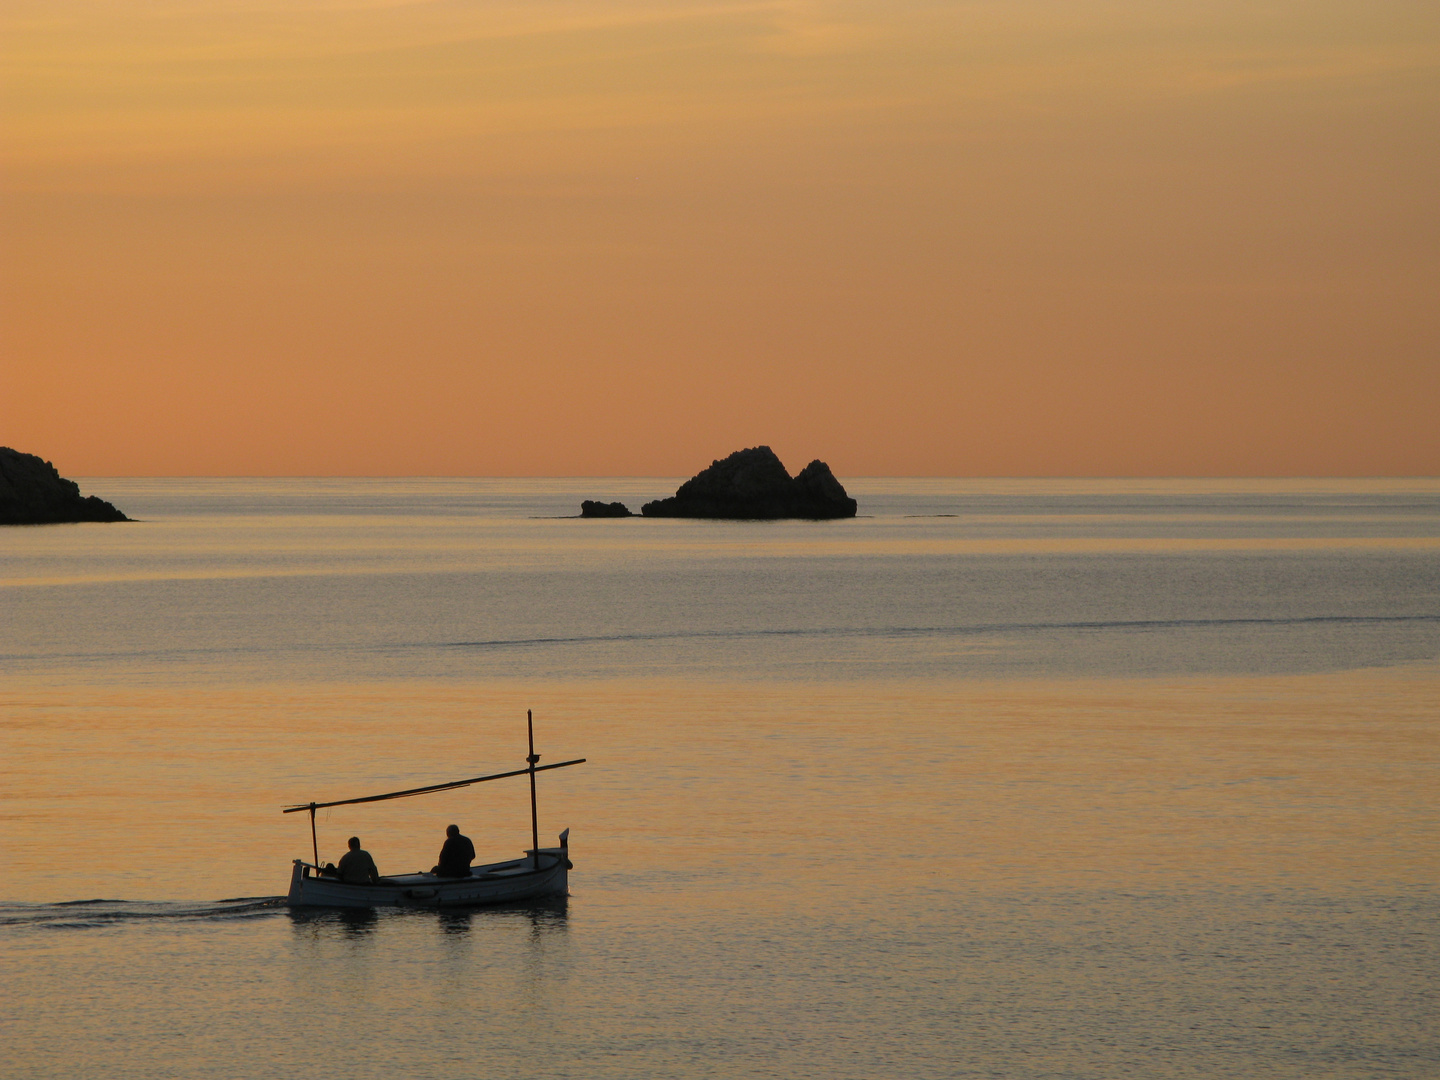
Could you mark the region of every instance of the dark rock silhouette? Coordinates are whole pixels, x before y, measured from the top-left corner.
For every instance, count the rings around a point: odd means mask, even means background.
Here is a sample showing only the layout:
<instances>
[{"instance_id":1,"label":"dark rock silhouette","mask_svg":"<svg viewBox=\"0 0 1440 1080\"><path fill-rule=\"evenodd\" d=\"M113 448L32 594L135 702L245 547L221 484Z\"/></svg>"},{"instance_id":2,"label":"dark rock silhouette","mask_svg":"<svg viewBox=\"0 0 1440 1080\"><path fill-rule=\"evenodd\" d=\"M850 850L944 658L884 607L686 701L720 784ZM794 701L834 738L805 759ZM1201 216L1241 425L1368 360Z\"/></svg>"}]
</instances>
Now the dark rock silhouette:
<instances>
[{"instance_id":1,"label":"dark rock silhouette","mask_svg":"<svg viewBox=\"0 0 1440 1080\"><path fill-rule=\"evenodd\" d=\"M606 503L586 499L582 503L582 517L591 518L614 518L636 516L621 501Z\"/></svg>"},{"instance_id":2,"label":"dark rock silhouette","mask_svg":"<svg viewBox=\"0 0 1440 1080\"><path fill-rule=\"evenodd\" d=\"M674 496L645 504L642 509L643 516L759 520L794 518L819 519L854 517L857 511L857 502L848 496L825 462L814 460L793 479L768 445L736 452L712 465L681 485Z\"/></svg>"},{"instance_id":3,"label":"dark rock silhouette","mask_svg":"<svg viewBox=\"0 0 1440 1080\"><path fill-rule=\"evenodd\" d=\"M16 451L7 447L0 447L0 525L65 523L74 522L114 522L131 520L110 503L94 496L82 497L77 484L60 476L53 465L37 456Z\"/></svg>"}]
</instances>

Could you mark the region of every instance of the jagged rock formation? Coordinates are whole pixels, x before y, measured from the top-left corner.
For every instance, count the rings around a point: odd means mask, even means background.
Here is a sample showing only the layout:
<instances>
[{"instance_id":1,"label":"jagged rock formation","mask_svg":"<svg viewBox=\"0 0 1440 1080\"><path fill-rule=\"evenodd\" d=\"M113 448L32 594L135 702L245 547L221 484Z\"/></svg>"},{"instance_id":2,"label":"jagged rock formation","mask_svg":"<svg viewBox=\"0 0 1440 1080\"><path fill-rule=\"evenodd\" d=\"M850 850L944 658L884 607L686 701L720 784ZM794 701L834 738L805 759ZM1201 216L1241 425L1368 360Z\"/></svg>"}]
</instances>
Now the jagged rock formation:
<instances>
[{"instance_id":1,"label":"jagged rock formation","mask_svg":"<svg viewBox=\"0 0 1440 1080\"><path fill-rule=\"evenodd\" d=\"M583 500L581 517L592 518L614 518L636 516L621 501L606 503L589 500Z\"/></svg>"},{"instance_id":2,"label":"jagged rock formation","mask_svg":"<svg viewBox=\"0 0 1440 1080\"><path fill-rule=\"evenodd\" d=\"M713 464L682 485L673 497L647 503L641 508L643 516L763 520L792 518L823 519L854 517L858 503L850 497L825 463L815 459L793 479L768 445L735 452Z\"/></svg>"},{"instance_id":3,"label":"jagged rock formation","mask_svg":"<svg viewBox=\"0 0 1440 1080\"><path fill-rule=\"evenodd\" d=\"M37 456L16 451L7 447L0 447L0 525L65 523L70 522L114 522L131 520L110 503L94 496L82 497L77 484L60 476L53 465Z\"/></svg>"}]
</instances>

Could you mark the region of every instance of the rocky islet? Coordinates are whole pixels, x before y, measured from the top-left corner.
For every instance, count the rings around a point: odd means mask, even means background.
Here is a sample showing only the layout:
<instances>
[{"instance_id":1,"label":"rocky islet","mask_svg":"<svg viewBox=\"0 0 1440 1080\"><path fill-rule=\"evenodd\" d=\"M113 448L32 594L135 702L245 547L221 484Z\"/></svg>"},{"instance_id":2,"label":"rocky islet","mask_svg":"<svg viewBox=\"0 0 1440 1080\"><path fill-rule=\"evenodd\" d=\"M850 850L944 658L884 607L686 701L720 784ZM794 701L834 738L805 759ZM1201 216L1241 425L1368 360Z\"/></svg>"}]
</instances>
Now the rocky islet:
<instances>
[{"instance_id":1,"label":"rocky islet","mask_svg":"<svg viewBox=\"0 0 1440 1080\"><path fill-rule=\"evenodd\" d=\"M745 520L809 519L819 520L855 517L858 507L825 463L817 459L809 463L801 472L792 478L776 454L767 445L737 451L711 465L681 485L674 496L646 503L642 508L642 516Z\"/></svg>"},{"instance_id":2,"label":"rocky islet","mask_svg":"<svg viewBox=\"0 0 1440 1080\"><path fill-rule=\"evenodd\" d=\"M110 503L95 496L82 497L77 483L62 477L51 463L35 455L0 446L0 525L22 525L88 522L121 522L131 520Z\"/></svg>"},{"instance_id":3,"label":"rocky islet","mask_svg":"<svg viewBox=\"0 0 1440 1080\"><path fill-rule=\"evenodd\" d=\"M582 511L581 516L587 518L616 518L637 516L623 503L618 501L612 502L604 502L589 500L583 500L582 505Z\"/></svg>"}]
</instances>

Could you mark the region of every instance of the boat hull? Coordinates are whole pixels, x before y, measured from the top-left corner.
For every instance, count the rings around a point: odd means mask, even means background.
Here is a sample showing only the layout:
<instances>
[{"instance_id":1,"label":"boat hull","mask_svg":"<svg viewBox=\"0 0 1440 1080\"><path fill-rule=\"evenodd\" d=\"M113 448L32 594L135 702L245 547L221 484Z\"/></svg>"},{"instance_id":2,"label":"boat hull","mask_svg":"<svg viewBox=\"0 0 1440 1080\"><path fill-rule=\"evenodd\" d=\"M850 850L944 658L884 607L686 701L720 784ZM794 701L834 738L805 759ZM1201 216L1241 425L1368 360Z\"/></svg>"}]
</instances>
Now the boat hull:
<instances>
[{"instance_id":1,"label":"boat hull","mask_svg":"<svg viewBox=\"0 0 1440 1080\"><path fill-rule=\"evenodd\" d=\"M383 878L378 884L348 884L332 876L318 874L316 867L295 859L287 901L290 907L364 908L369 909L387 907L432 909L481 906L513 903L534 898L567 894L569 861L566 848L551 848L528 854L522 859L476 867L469 878L447 878L424 872Z\"/></svg>"}]
</instances>

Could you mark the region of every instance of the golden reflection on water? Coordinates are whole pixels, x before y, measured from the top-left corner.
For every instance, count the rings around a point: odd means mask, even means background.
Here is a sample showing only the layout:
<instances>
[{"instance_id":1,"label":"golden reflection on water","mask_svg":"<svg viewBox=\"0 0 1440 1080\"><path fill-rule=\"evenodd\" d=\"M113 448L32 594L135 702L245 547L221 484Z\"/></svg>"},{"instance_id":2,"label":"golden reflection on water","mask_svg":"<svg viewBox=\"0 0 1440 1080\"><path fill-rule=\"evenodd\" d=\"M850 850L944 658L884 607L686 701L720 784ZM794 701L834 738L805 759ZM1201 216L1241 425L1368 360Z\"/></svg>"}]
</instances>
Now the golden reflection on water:
<instances>
[{"instance_id":1,"label":"golden reflection on water","mask_svg":"<svg viewBox=\"0 0 1440 1080\"><path fill-rule=\"evenodd\" d=\"M511 686L449 684L27 691L0 696L7 898L35 901L105 898L186 900L274 894L284 890L290 859L311 854L305 815L281 815L281 805L362 795L523 765L525 707L536 709L538 748L548 761L585 756L588 764L540 777L541 836L572 827L576 893L634 888L682 892L689 904L725 906L734 899L713 875L740 875L753 903L838 903L891 886L964 881L971 888L1148 887L1226 881L1353 888L1434 881L1437 869L1435 717L1440 681L1430 665L1323 675L1189 679L757 685L643 681ZM320 812L320 858L335 859L354 832L388 873L429 866L452 819L474 838L483 858L512 857L528 844L528 798L522 779L409 800Z\"/></svg>"},{"instance_id":2,"label":"golden reflection on water","mask_svg":"<svg viewBox=\"0 0 1440 1080\"><path fill-rule=\"evenodd\" d=\"M83 564L85 552L76 551L80 563L72 570L54 573L55 551L46 550L45 571L0 576L0 588L76 586L126 582L193 581L391 575L538 568L562 559L574 567L620 557L739 556L763 559L843 557L987 556L1174 555L1214 552L1440 552L1440 537L1127 537L970 538L951 536L870 536L861 530L831 539L786 537L767 541L708 540L694 536L649 538L609 537L596 542L586 537L582 550L574 539L522 535L478 542L473 530L448 542L415 542L408 536L386 543L379 528L364 543L347 534L333 538L312 528L296 534L296 548L239 544L208 549L206 565L100 571ZM136 555L148 552L147 545L136 545Z\"/></svg>"}]
</instances>

